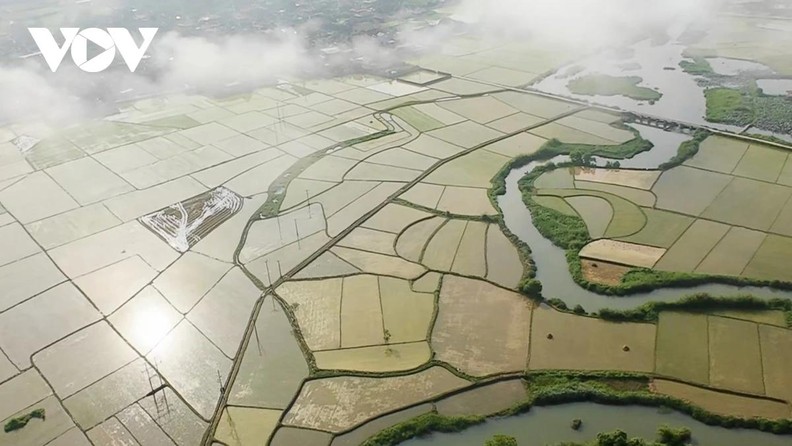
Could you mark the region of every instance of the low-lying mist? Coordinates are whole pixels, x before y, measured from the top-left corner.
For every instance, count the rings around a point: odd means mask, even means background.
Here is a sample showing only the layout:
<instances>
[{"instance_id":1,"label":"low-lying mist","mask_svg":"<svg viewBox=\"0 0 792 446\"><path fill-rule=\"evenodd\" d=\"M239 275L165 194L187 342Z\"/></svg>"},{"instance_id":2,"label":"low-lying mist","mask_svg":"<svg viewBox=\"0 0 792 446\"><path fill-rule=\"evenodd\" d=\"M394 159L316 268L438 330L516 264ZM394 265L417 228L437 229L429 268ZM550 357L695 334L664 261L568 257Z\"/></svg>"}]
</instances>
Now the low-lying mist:
<instances>
[{"instance_id":1,"label":"low-lying mist","mask_svg":"<svg viewBox=\"0 0 792 446\"><path fill-rule=\"evenodd\" d=\"M99 74L85 73L74 67L68 54L57 73L51 73L37 55L23 60L0 61L0 122L39 120L64 124L112 110L117 102L133 98L186 90L210 94L221 94L232 86L261 85L295 77L328 75L350 67L351 61L364 61L369 65L386 67L417 51L433 51L454 34L450 24L407 26L394 36L395 42L383 44L380 37L361 35L338 44L340 51L334 55L324 55L312 46L308 37L313 29L323 25L317 18L298 28L277 29L265 32L204 36L186 36L179 32L161 29L137 73L129 73L123 65ZM719 0L668 0L661 2L650 0L500 0L493 2L463 0L457 4L452 19L466 23L472 35L484 39L528 39L550 45L569 45L594 50L623 43L649 31L666 31L705 21L718 8Z\"/></svg>"}]
</instances>

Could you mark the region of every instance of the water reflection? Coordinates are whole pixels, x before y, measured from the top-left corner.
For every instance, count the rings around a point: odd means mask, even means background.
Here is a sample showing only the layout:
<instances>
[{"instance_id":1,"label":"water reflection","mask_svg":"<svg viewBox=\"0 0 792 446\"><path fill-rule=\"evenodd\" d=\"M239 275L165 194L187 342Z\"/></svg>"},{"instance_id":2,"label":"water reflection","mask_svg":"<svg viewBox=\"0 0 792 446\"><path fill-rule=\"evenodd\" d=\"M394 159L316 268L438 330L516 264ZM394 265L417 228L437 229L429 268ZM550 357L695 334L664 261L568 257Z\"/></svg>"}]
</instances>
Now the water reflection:
<instances>
[{"instance_id":1,"label":"water reflection","mask_svg":"<svg viewBox=\"0 0 792 446\"><path fill-rule=\"evenodd\" d=\"M758 86L766 95L792 96L792 79L761 79L756 81Z\"/></svg>"},{"instance_id":2,"label":"water reflection","mask_svg":"<svg viewBox=\"0 0 792 446\"><path fill-rule=\"evenodd\" d=\"M561 406L547 407L538 407L523 415L493 420L466 430L462 433L448 434L433 434L429 436L405 442L402 446L480 446L495 434L504 434L516 437L520 445L536 446L566 442L585 442L594 439L599 432L621 429L627 432L630 436L641 437L651 440L655 438L657 428L664 424L674 427L689 427L693 434L693 444L713 446L743 446L747 445L780 446L792 444L791 436L779 436L752 430L730 429L706 425L678 412L663 411L653 408L629 406L607 406L590 403L575 403ZM575 431L570 428L570 424L573 419L581 419L583 423L579 431Z\"/></svg>"}]
</instances>

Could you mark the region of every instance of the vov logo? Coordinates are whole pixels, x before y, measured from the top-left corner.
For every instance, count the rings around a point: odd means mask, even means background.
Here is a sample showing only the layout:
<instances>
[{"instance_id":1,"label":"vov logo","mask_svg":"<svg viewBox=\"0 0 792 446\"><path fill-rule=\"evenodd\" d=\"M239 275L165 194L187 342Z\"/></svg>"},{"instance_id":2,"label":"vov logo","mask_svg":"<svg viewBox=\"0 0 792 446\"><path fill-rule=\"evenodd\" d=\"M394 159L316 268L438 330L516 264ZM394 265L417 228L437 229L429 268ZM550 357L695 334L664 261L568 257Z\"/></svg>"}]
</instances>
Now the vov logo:
<instances>
[{"instance_id":1,"label":"vov logo","mask_svg":"<svg viewBox=\"0 0 792 446\"><path fill-rule=\"evenodd\" d=\"M74 62L83 72L95 73L102 72L113 63L118 51L131 72L135 72L159 28L140 28L139 31L143 39L142 45L138 46L129 31L124 28L110 28L106 30L95 28L89 28L81 30L77 28L60 28L64 41L60 46L47 28L30 28L28 29L52 72L56 72L69 49ZM88 60L88 41L105 50Z\"/></svg>"}]
</instances>

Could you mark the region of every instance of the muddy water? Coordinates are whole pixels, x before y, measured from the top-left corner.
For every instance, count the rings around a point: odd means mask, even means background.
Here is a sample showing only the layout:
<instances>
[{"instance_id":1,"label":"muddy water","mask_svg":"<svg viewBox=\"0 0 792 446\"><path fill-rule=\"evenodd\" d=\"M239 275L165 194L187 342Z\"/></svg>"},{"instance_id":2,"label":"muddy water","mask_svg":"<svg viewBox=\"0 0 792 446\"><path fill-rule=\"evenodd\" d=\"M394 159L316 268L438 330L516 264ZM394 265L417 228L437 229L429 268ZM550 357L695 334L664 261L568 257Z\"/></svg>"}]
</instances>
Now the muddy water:
<instances>
[{"instance_id":1,"label":"muddy water","mask_svg":"<svg viewBox=\"0 0 792 446\"><path fill-rule=\"evenodd\" d=\"M692 139L693 136L679 133L666 131L658 128L637 124L630 124L629 126L637 130L642 138L652 142L654 146L651 150L643 152L630 159L620 161L620 165L623 167L640 169L655 168L671 159L677 154L679 146L684 142Z\"/></svg>"},{"instance_id":2,"label":"muddy water","mask_svg":"<svg viewBox=\"0 0 792 446\"><path fill-rule=\"evenodd\" d=\"M556 74L544 79L532 87L541 91L561 95L623 109L692 123L703 124L706 106L702 88L698 85L695 78L682 71L679 66L685 46L680 44L668 44L654 47L648 40L631 46L632 56L626 59L615 54L607 53L598 54L574 63L585 68L572 78L563 76L567 67L560 68ZM644 80L638 85L659 90L664 96L653 104L643 101L638 101L622 96L595 96L577 95L570 92L567 86L572 79L598 73L614 76L639 76ZM670 71L663 68L675 68Z\"/></svg>"},{"instance_id":3,"label":"muddy water","mask_svg":"<svg viewBox=\"0 0 792 446\"><path fill-rule=\"evenodd\" d=\"M726 76L735 76L747 73L773 73L773 70L763 64L751 61L719 57L706 59L715 73Z\"/></svg>"},{"instance_id":4,"label":"muddy water","mask_svg":"<svg viewBox=\"0 0 792 446\"><path fill-rule=\"evenodd\" d=\"M542 236L533 224L531 214L524 204L518 185L519 180L540 165L551 161L556 163L568 161L568 157L560 156L544 162L534 162L524 167L511 171L506 180L506 193L498 198L498 203L503 212L505 223L510 230L530 247L533 253L532 257L536 265L537 277L543 284L543 295L549 298L560 298L570 307L580 305L588 311L598 311L603 308L622 309L634 308L648 302L659 301L665 302L676 301L687 295L698 293L707 293L720 296L735 296L749 294L762 298L783 298L792 299L792 292L775 290L762 287L741 287L713 284L684 288L668 288L622 297L603 296L581 288L573 280L569 270L564 251ZM631 159L620 161L623 166L633 168L654 169L674 155L676 150L671 150L672 144L683 141L686 136L655 129L637 127L644 137L655 143L655 148ZM605 159L596 159L598 165L604 165Z\"/></svg>"},{"instance_id":5,"label":"muddy water","mask_svg":"<svg viewBox=\"0 0 792 446\"><path fill-rule=\"evenodd\" d=\"M596 437L597 433L619 429L623 430L631 436L643 437L653 441L658 427L665 425L673 427L687 427L691 429L695 445L708 446L744 446L748 445L781 446L792 444L792 436L778 436L751 430L731 429L709 426L696 421L681 413L664 411L653 408L629 406L607 406L590 403L575 403L561 406L533 408L530 412L519 416L492 420L459 433L449 434L435 434L403 443L403 446L481 446L488 439L497 434L511 435L517 438L520 446L540 446L572 441L581 442L590 441ZM584 423L579 431L572 430L569 425L573 419L581 419Z\"/></svg>"},{"instance_id":6,"label":"muddy water","mask_svg":"<svg viewBox=\"0 0 792 446\"><path fill-rule=\"evenodd\" d=\"M556 73L535 84L533 88L545 92L631 111L724 130L739 131L736 127L709 123L704 118L706 111L706 102L702 88L697 81L697 77L683 72L678 64L684 59L685 45L674 43L655 45L648 41L642 41L629 48L632 54L626 58L616 53L601 53L575 62L569 66L560 68ZM571 80L593 74L604 74L614 76L640 76L643 80L640 86L656 89L663 94L662 98L651 104L645 101L638 101L622 96L590 96L573 94L567 87ZM579 66L584 68L571 77L567 75L569 68Z\"/></svg>"},{"instance_id":7,"label":"muddy water","mask_svg":"<svg viewBox=\"0 0 792 446\"><path fill-rule=\"evenodd\" d=\"M781 96L792 95L792 79L761 79L756 81L758 86L766 95L776 95Z\"/></svg>"}]
</instances>

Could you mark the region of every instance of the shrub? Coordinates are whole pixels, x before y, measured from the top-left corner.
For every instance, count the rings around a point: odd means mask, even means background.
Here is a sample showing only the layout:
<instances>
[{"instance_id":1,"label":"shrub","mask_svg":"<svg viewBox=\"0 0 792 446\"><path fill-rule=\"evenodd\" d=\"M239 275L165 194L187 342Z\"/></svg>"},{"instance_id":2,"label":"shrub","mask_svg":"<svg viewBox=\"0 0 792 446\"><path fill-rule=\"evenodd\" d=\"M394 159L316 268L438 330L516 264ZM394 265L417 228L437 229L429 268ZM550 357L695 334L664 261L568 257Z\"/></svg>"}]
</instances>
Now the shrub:
<instances>
[{"instance_id":1,"label":"shrub","mask_svg":"<svg viewBox=\"0 0 792 446\"><path fill-rule=\"evenodd\" d=\"M484 446L519 446L515 437L503 435L496 435L490 439L485 442Z\"/></svg>"}]
</instances>

